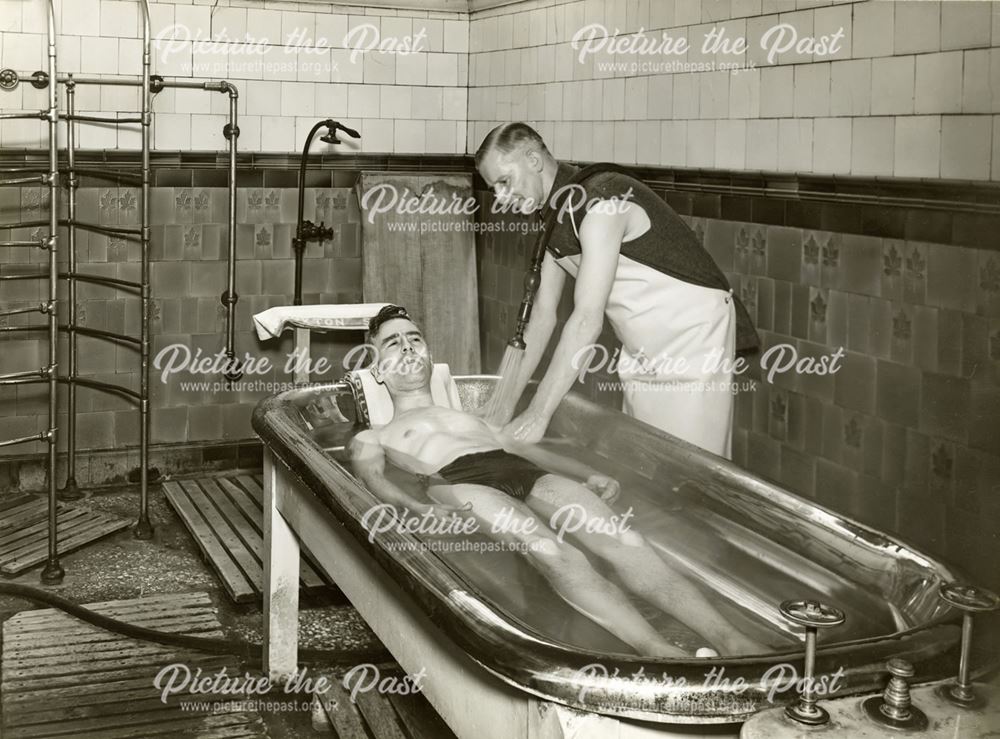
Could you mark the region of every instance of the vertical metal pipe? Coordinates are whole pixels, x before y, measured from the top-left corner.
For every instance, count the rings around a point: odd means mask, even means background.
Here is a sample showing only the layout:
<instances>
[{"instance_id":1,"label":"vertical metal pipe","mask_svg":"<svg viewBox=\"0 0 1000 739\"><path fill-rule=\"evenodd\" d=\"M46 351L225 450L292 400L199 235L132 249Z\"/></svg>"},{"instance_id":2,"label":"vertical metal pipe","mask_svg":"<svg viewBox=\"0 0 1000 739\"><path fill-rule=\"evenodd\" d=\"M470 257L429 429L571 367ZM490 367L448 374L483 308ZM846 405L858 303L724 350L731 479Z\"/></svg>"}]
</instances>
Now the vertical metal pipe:
<instances>
[{"instance_id":1,"label":"vertical metal pipe","mask_svg":"<svg viewBox=\"0 0 1000 739\"><path fill-rule=\"evenodd\" d=\"M237 154L239 130L238 123L238 89L233 85L225 83L229 96L230 122L224 131L229 143L228 204L228 245L227 288L222 300L227 312L226 325L226 353L229 360L225 375L228 380L235 381L242 377L243 371L236 360L235 343L235 310L238 297L236 290L236 200Z\"/></svg>"},{"instance_id":2,"label":"vertical metal pipe","mask_svg":"<svg viewBox=\"0 0 1000 739\"><path fill-rule=\"evenodd\" d=\"M62 582L65 572L58 559L56 463L57 455L57 367L58 333L57 289L58 283L58 192L59 182L57 140L58 128L58 111L55 14L53 0L47 0L48 10L48 50L49 98L48 121L49 147L50 233L48 242L49 254L49 292L48 315L49 350L48 383L49 398L48 419L48 559L41 573L41 581L45 584L57 584Z\"/></svg>"},{"instance_id":3,"label":"vertical metal pipe","mask_svg":"<svg viewBox=\"0 0 1000 739\"><path fill-rule=\"evenodd\" d=\"M134 529L135 538L146 540L153 538L153 528L149 518L148 476L150 427L149 381L150 325L150 275L149 258L150 234L150 147L151 101L150 77L151 67L151 41L150 14L147 0L140 0L143 14L143 58L141 95L142 103L142 193L141 218L141 286L140 370L140 495L138 519Z\"/></svg>"},{"instance_id":4,"label":"vertical metal pipe","mask_svg":"<svg viewBox=\"0 0 1000 739\"><path fill-rule=\"evenodd\" d=\"M75 112L75 92L76 84L71 74L65 83L67 111L69 115L67 122L67 155L68 171L67 187L68 217L70 222L68 226L68 299L69 303L68 334L68 345L69 351L68 366L67 455L67 478L60 495L61 499L70 500L79 499L82 495L75 477L76 445L76 381L78 351L76 330L78 317L77 308L77 286L75 276L77 270L76 235L76 191L79 184L75 170L76 123L71 119Z\"/></svg>"}]
</instances>

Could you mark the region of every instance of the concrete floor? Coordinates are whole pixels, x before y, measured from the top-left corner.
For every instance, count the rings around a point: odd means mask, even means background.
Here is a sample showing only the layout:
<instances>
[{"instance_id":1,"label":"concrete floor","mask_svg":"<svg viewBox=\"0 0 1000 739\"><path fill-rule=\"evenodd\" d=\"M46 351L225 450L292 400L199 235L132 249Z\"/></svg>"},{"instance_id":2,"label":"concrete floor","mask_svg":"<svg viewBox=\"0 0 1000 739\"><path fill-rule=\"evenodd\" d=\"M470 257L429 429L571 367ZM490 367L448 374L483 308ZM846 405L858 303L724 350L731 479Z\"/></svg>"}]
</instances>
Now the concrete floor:
<instances>
[{"instance_id":1,"label":"concrete floor","mask_svg":"<svg viewBox=\"0 0 1000 739\"><path fill-rule=\"evenodd\" d=\"M167 502L158 485L150 486L150 516L155 529L153 541L138 541L129 529L110 536L60 558L66 574L63 584L46 588L78 603L134 598L158 593L205 592L210 594L227 637L258 643L262 641L262 609L257 605L235 605L228 597L202 557L192 538ZM374 650L380 646L378 640L339 592L332 591L321 598L302 599L299 637L301 646L350 651ZM135 487L119 488L87 491L86 497L76 504L131 520L136 519L139 490ZM262 714L272 737L316 737L307 711ZM16 598L0 595L0 621L36 606ZM39 581L40 566L7 581L42 587ZM260 470L244 470L238 474L260 473ZM322 668L310 667L310 674Z\"/></svg>"}]
</instances>

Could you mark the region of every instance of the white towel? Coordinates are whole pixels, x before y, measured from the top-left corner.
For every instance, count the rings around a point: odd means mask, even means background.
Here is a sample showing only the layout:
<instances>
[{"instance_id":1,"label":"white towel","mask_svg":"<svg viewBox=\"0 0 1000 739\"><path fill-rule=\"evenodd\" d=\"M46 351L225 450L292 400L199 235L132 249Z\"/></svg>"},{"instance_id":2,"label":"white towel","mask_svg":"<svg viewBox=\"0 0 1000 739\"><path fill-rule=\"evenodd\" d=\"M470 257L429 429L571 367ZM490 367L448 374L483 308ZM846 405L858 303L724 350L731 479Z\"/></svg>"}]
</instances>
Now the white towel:
<instances>
[{"instance_id":1,"label":"white towel","mask_svg":"<svg viewBox=\"0 0 1000 739\"><path fill-rule=\"evenodd\" d=\"M389 303L367 303L365 304L340 304L285 306L277 306L254 315L253 318L259 339L263 341L278 336L288 327L306 328L317 331L336 330L366 330L370 319Z\"/></svg>"}]
</instances>

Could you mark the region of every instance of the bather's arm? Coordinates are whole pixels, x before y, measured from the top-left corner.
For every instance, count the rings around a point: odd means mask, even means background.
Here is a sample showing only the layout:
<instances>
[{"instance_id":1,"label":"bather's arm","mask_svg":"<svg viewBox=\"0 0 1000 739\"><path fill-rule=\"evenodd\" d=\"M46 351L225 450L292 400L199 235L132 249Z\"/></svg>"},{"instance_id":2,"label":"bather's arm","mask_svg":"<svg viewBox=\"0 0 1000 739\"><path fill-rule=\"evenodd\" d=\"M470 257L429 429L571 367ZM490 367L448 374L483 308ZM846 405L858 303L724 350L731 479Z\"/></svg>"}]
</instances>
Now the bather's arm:
<instances>
[{"instance_id":1,"label":"bather's arm","mask_svg":"<svg viewBox=\"0 0 1000 739\"><path fill-rule=\"evenodd\" d=\"M376 432L368 430L358 433L351 441L349 447L354 471L364 484L380 499L386 502L419 514L430 513L437 515L446 516L458 510L467 510L468 506L461 508L437 504L422 503L407 493L385 476L385 451Z\"/></svg>"}]
</instances>

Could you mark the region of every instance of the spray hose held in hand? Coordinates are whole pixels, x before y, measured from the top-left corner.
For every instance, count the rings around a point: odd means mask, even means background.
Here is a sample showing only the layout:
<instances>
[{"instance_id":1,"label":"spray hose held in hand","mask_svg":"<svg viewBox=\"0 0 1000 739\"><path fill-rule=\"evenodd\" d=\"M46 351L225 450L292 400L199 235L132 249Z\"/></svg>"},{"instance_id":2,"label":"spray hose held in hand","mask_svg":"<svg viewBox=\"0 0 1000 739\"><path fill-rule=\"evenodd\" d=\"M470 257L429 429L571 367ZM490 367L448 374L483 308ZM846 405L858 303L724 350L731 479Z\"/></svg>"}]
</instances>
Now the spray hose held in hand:
<instances>
[{"instance_id":1,"label":"spray hose held in hand","mask_svg":"<svg viewBox=\"0 0 1000 739\"><path fill-rule=\"evenodd\" d=\"M631 176L635 176L629 170L613 163L595 163L583 168L564 186L557 191L549 194L548 210L544 218L541 231L535 244L529 269L524 278L524 295L519 309L513 336L508 345L515 349L524 350L526 346L524 339L524 333L530 318L534 297L540 284L541 267L547 247L567 198L571 196L573 188L580 186L588 178L601 172L615 172Z\"/></svg>"},{"instance_id":2,"label":"spray hose held in hand","mask_svg":"<svg viewBox=\"0 0 1000 739\"><path fill-rule=\"evenodd\" d=\"M56 608L76 618L108 631L141 640L168 646L185 648L219 655L235 655L254 665L261 663L263 645L235 639L200 637L162 631L134 625L90 610L63 597L33 586L4 582L0 582L0 595L7 595ZM388 659L388 652L383 648L350 651L302 648L298 650L299 662L333 665L352 665L362 662L378 662Z\"/></svg>"}]
</instances>

